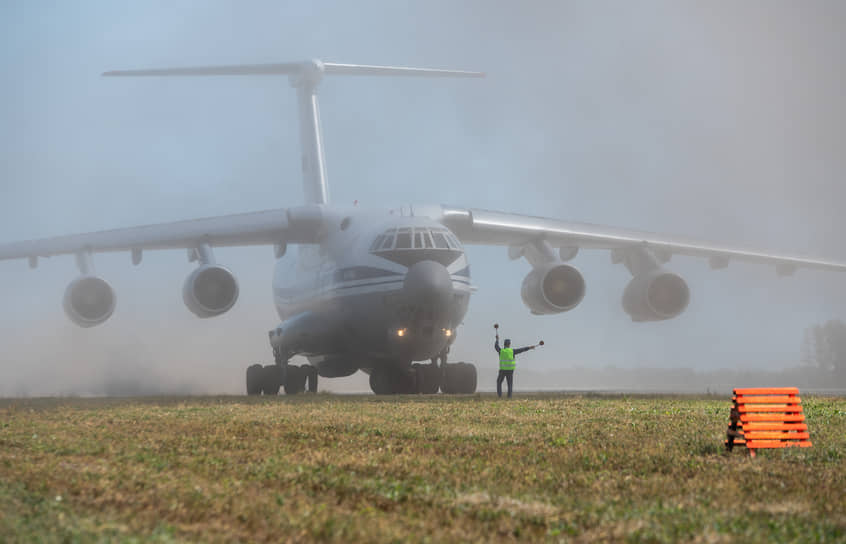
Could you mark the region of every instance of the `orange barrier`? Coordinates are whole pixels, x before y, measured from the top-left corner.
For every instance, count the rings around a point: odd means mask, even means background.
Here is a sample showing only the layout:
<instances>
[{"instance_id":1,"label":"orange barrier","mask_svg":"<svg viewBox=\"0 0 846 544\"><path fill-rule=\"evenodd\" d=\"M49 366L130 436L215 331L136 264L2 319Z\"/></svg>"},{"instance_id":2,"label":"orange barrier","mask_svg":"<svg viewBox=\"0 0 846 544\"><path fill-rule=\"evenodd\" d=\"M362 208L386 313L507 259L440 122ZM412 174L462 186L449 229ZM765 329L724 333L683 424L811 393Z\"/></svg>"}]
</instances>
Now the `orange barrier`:
<instances>
[{"instance_id":1,"label":"orange barrier","mask_svg":"<svg viewBox=\"0 0 846 544\"><path fill-rule=\"evenodd\" d=\"M736 445L745 446L751 457L755 457L756 450L763 448L811 447L810 437L805 423L798 388L791 387L779 388L735 388L725 446L729 452Z\"/></svg>"}]
</instances>

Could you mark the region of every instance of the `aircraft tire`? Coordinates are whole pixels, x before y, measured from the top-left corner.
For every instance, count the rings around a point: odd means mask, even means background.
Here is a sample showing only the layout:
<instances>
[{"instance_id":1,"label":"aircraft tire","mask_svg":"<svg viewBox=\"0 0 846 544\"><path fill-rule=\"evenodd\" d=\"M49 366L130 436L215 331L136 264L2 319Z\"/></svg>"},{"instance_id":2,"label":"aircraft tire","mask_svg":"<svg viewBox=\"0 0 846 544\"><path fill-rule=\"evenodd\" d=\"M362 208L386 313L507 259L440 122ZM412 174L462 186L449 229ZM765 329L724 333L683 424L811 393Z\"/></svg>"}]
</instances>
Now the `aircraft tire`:
<instances>
[{"instance_id":1,"label":"aircraft tire","mask_svg":"<svg viewBox=\"0 0 846 544\"><path fill-rule=\"evenodd\" d=\"M443 377L443 382L441 385L441 391L445 394L454 394L459 393L458 387L460 376L460 363L447 363L444 368Z\"/></svg>"},{"instance_id":2,"label":"aircraft tire","mask_svg":"<svg viewBox=\"0 0 846 544\"><path fill-rule=\"evenodd\" d=\"M387 395L392 393L391 384L388 373L381 371L375 370L370 373L369 381L370 387L374 394L379 395Z\"/></svg>"},{"instance_id":3,"label":"aircraft tire","mask_svg":"<svg viewBox=\"0 0 846 544\"><path fill-rule=\"evenodd\" d=\"M308 366L303 366L302 369L306 371L307 374L308 392L313 393L317 393L318 383L318 373L316 368Z\"/></svg>"},{"instance_id":4,"label":"aircraft tire","mask_svg":"<svg viewBox=\"0 0 846 544\"><path fill-rule=\"evenodd\" d=\"M246 387L248 395L260 395L262 391L263 366L259 364L255 364L248 367L246 371Z\"/></svg>"},{"instance_id":5,"label":"aircraft tire","mask_svg":"<svg viewBox=\"0 0 846 544\"><path fill-rule=\"evenodd\" d=\"M460 374L461 378L459 388L460 388L459 392L463 394L472 394L476 392L477 384L477 370L474 364L466 363L461 363L462 367Z\"/></svg>"},{"instance_id":6,"label":"aircraft tire","mask_svg":"<svg viewBox=\"0 0 846 544\"><path fill-rule=\"evenodd\" d=\"M392 394L412 394L416 393L416 382L414 374L411 369L407 369L398 372L392 376Z\"/></svg>"},{"instance_id":7,"label":"aircraft tire","mask_svg":"<svg viewBox=\"0 0 846 544\"><path fill-rule=\"evenodd\" d=\"M475 366L469 363L461 362L447 364L444 373L444 382L441 386L441 390L446 394L471 394L475 393L477 386L477 370Z\"/></svg>"},{"instance_id":8,"label":"aircraft tire","mask_svg":"<svg viewBox=\"0 0 846 544\"><path fill-rule=\"evenodd\" d=\"M284 387L286 395L292 395L302 393L305 391L306 380L307 378L306 369L299 366L289 365L285 382Z\"/></svg>"},{"instance_id":9,"label":"aircraft tire","mask_svg":"<svg viewBox=\"0 0 846 544\"><path fill-rule=\"evenodd\" d=\"M275 365L267 365L262 368L261 377L261 388L264 395L269 396L275 396L279 394L279 391L282 384L281 375L281 369Z\"/></svg>"},{"instance_id":10,"label":"aircraft tire","mask_svg":"<svg viewBox=\"0 0 846 544\"><path fill-rule=\"evenodd\" d=\"M437 365L433 364L423 364L415 363L412 368L415 376L416 388L416 393L421 394L437 394L441 384L441 372Z\"/></svg>"}]
</instances>

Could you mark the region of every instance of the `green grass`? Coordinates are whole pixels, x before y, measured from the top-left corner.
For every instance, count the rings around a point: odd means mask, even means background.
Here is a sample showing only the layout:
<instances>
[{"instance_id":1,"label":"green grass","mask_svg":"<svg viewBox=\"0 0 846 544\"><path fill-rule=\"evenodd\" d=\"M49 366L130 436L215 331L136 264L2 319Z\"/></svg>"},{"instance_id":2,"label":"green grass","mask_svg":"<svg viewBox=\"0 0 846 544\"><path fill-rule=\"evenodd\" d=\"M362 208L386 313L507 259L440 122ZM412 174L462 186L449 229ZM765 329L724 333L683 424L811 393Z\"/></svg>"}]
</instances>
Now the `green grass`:
<instances>
[{"instance_id":1,"label":"green grass","mask_svg":"<svg viewBox=\"0 0 846 544\"><path fill-rule=\"evenodd\" d=\"M814 448L764 451L754 461L739 451L726 455L722 447L730 403L729 398L701 397L538 395L499 401L492 397L346 397L320 394L295 398L45 399L0 401L0 542L344 541L420 542L510 540L670 542L678 541L839 542L846 540L846 398L803 398Z\"/></svg>"}]
</instances>

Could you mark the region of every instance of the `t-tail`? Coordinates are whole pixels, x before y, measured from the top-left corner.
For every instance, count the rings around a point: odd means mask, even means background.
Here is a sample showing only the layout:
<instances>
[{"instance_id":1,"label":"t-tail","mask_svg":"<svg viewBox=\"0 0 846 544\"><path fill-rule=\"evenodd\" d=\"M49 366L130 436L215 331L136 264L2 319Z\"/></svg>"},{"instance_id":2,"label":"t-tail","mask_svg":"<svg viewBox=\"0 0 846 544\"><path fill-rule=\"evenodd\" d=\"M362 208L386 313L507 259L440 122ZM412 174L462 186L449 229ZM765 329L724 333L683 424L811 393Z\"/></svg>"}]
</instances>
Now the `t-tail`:
<instances>
[{"instance_id":1,"label":"t-tail","mask_svg":"<svg viewBox=\"0 0 846 544\"><path fill-rule=\"evenodd\" d=\"M342 64L312 60L303 62L270 64L216 66L116 71L105 72L103 76L231 76L254 75L288 75L292 86L297 90L299 111L299 122L302 159L304 196L306 204L328 204L328 185L317 95L317 88L325 75L411 76L438 77L484 77L484 73L467 71L403 67Z\"/></svg>"}]
</instances>

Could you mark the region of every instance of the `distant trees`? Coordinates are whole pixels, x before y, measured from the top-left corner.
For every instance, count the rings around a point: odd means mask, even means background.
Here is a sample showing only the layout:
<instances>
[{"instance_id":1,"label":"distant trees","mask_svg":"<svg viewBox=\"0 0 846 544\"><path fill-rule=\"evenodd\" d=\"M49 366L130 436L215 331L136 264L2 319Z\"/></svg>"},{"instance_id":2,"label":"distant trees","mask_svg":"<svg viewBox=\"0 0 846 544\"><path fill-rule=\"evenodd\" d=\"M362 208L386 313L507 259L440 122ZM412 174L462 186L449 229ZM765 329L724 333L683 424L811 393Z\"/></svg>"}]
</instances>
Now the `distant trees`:
<instances>
[{"instance_id":1,"label":"distant trees","mask_svg":"<svg viewBox=\"0 0 846 544\"><path fill-rule=\"evenodd\" d=\"M837 318L820 325L815 325L805 329L801 349L801 362L804 367L818 371L822 377L828 376L834 379L834 383L841 385L846 383L846 323Z\"/></svg>"}]
</instances>

